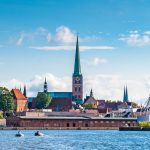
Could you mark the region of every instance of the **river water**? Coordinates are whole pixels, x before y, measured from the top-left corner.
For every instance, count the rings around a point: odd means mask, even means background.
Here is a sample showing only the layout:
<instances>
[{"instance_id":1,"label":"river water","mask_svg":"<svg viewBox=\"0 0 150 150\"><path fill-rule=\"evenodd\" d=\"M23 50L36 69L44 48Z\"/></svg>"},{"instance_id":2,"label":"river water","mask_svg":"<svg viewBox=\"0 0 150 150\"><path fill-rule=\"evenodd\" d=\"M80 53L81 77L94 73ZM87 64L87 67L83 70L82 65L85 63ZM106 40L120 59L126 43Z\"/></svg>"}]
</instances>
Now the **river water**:
<instances>
[{"instance_id":1,"label":"river water","mask_svg":"<svg viewBox=\"0 0 150 150\"><path fill-rule=\"evenodd\" d=\"M121 131L101 130L42 130L42 131L45 135L41 137L35 137L34 134L37 131L30 130L22 131L22 133L26 136L22 137L15 137L15 134L18 132L14 130L8 131L2 131L1 129L0 134L0 150L83 150L135 150L150 150L150 132L140 132L132 131L134 132L123 131L119 132Z\"/></svg>"}]
</instances>

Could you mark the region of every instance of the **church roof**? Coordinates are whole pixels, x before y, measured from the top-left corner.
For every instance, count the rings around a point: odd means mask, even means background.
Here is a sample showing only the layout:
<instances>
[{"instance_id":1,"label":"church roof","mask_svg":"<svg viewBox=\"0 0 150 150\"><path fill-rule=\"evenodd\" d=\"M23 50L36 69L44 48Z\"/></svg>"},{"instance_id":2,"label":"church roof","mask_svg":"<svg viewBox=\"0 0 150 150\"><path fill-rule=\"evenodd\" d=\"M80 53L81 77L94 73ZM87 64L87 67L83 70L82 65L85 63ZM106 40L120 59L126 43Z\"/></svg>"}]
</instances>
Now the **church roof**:
<instances>
[{"instance_id":1,"label":"church roof","mask_svg":"<svg viewBox=\"0 0 150 150\"><path fill-rule=\"evenodd\" d=\"M74 70L74 71L73 75L76 76L81 75L81 71L80 60L79 45L78 40L78 35L77 37L76 48L75 57Z\"/></svg>"},{"instance_id":2,"label":"church roof","mask_svg":"<svg viewBox=\"0 0 150 150\"><path fill-rule=\"evenodd\" d=\"M27 100L27 99L22 93L19 89L12 89L12 91L11 91L13 95L13 97L17 100Z\"/></svg>"},{"instance_id":3,"label":"church roof","mask_svg":"<svg viewBox=\"0 0 150 150\"><path fill-rule=\"evenodd\" d=\"M52 98L52 100L50 106L72 106L72 100L69 98Z\"/></svg>"},{"instance_id":4,"label":"church roof","mask_svg":"<svg viewBox=\"0 0 150 150\"><path fill-rule=\"evenodd\" d=\"M48 95L54 98L71 98L72 100L72 92L47 92Z\"/></svg>"}]
</instances>

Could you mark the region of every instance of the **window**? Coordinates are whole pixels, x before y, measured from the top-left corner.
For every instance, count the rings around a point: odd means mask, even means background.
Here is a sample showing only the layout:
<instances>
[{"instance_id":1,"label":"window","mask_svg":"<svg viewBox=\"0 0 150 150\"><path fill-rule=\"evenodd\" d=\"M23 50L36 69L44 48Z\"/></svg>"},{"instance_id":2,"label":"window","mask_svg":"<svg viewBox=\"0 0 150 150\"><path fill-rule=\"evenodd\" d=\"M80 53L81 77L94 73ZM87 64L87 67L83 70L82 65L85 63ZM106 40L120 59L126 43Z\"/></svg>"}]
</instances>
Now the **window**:
<instances>
[{"instance_id":1,"label":"window","mask_svg":"<svg viewBox=\"0 0 150 150\"><path fill-rule=\"evenodd\" d=\"M81 89L80 86L78 90L80 93Z\"/></svg>"},{"instance_id":2,"label":"window","mask_svg":"<svg viewBox=\"0 0 150 150\"><path fill-rule=\"evenodd\" d=\"M88 127L88 123L87 124L86 122L85 127Z\"/></svg>"},{"instance_id":3,"label":"window","mask_svg":"<svg viewBox=\"0 0 150 150\"><path fill-rule=\"evenodd\" d=\"M77 92L77 87L75 87L75 92Z\"/></svg>"},{"instance_id":4,"label":"window","mask_svg":"<svg viewBox=\"0 0 150 150\"><path fill-rule=\"evenodd\" d=\"M69 123L67 123L67 127L69 127Z\"/></svg>"},{"instance_id":5,"label":"window","mask_svg":"<svg viewBox=\"0 0 150 150\"><path fill-rule=\"evenodd\" d=\"M73 123L73 127L77 126L75 125L77 124Z\"/></svg>"}]
</instances>

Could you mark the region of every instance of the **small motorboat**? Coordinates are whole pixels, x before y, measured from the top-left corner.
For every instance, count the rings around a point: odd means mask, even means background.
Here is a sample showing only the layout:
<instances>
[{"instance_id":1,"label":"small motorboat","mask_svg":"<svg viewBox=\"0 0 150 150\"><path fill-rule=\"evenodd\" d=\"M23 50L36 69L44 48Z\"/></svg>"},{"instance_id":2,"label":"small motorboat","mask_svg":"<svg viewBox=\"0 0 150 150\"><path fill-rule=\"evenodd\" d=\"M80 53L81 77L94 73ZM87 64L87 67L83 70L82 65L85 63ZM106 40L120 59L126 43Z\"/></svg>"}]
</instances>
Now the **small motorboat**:
<instances>
[{"instance_id":1,"label":"small motorboat","mask_svg":"<svg viewBox=\"0 0 150 150\"><path fill-rule=\"evenodd\" d=\"M23 137L25 135L23 134L19 131L18 132L15 136L18 137Z\"/></svg>"},{"instance_id":2,"label":"small motorboat","mask_svg":"<svg viewBox=\"0 0 150 150\"><path fill-rule=\"evenodd\" d=\"M37 132L36 131L34 135L37 136L43 136L44 134L38 131Z\"/></svg>"}]
</instances>

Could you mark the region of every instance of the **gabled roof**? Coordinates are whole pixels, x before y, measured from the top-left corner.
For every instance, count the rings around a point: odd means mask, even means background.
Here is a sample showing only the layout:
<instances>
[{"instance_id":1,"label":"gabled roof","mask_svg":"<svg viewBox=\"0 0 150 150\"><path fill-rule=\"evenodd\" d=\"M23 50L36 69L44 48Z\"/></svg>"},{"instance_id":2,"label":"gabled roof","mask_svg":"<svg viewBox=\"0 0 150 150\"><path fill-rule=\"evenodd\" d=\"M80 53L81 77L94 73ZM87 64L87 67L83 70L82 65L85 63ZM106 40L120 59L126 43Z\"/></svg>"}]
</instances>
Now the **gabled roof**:
<instances>
[{"instance_id":1,"label":"gabled roof","mask_svg":"<svg viewBox=\"0 0 150 150\"><path fill-rule=\"evenodd\" d=\"M72 100L69 98L52 98L52 100L50 106L67 106L65 105L69 106L72 106Z\"/></svg>"},{"instance_id":2,"label":"gabled roof","mask_svg":"<svg viewBox=\"0 0 150 150\"><path fill-rule=\"evenodd\" d=\"M85 104L92 103L96 103L97 101L94 97L88 96L84 103Z\"/></svg>"},{"instance_id":3,"label":"gabled roof","mask_svg":"<svg viewBox=\"0 0 150 150\"><path fill-rule=\"evenodd\" d=\"M27 98L23 95L19 89L12 89L12 91L11 91L13 95L13 97L17 100L27 100Z\"/></svg>"}]
</instances>

